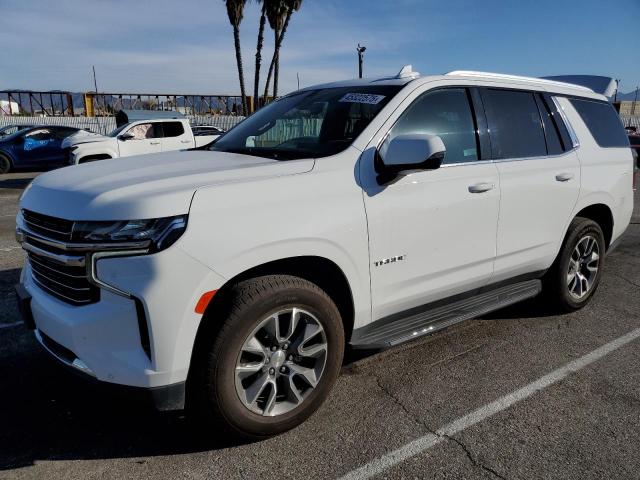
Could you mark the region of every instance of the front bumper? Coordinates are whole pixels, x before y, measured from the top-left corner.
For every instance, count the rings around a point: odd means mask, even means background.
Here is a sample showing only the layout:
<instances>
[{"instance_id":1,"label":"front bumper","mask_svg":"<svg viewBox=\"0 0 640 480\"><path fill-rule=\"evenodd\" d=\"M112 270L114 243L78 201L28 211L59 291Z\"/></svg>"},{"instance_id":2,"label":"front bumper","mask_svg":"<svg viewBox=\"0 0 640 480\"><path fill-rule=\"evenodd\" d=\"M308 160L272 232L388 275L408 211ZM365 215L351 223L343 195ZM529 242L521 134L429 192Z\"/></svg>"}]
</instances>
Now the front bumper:
<instances>
[{"instance_id":1,"label":"front bumper","mask_svg":"<svg viewBox=\"0 0 640 480\"><path fill-rule=\"evenodd\" d=\"M47 293L32 278L31 267L27 259L21 277L22 298L29 296L27 316L32 318L37 340L59 361L84 376L102 383L146 389L151 393L157 408L179 408L183 400L184 383L187 377L194 341L202 315L195 313L194 308L202 293L220 288L225 280L175 246L157 254L114 258L99 258L95 264L97 278L129 294L125 296L101 288L99 301L85 305L71 305ZM145 352L140 317L148 330L149 348Z\"/></svg>"},{"instance_id":2,"label":"front bumper","mask_svg":"<svg viewBox=\"0 0 640 480\"><path fill-rule=\"evenodd\" d=\"M144 388L99 381L93 374L86 365L76 359L72 362L68 356L73 354L38 330L34 330L35 336L42 348L72 373L85 382L89 383L108 394L130 398L134 397L149 403L158 411L169 411L183 409L185 404L185 388L186 382L180 382L175 384L157 387Z\"/></svg>"}]
</instances>

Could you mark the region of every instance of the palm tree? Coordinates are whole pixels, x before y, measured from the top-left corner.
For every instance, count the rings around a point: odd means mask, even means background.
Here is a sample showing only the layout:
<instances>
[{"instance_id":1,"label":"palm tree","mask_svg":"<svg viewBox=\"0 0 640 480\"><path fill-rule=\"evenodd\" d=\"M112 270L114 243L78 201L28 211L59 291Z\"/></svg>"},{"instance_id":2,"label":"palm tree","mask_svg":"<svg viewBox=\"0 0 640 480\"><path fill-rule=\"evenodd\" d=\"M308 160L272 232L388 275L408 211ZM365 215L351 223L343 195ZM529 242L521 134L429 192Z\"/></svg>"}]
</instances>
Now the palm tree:
<instances>
[{"instance_id":1,"label":"palm tree","mask_svg":"<svg viewBox=\"0 0 640 480\"><path fill-rule=\"evenodd\" d=\"M260 20L258 33L255 63L254 88L254 94L253 98L254 102L254 109L259 108L259 86L260 74L262 55L261 55L264 39L264 32L266 21L266 10L270 0L255 0L259 3L262 3Z\"/></svg>"},{"instance_id":2,"label":"palm tree","mask_svg":"<svg viewBox=\"0 0 640 480\"><path fill-rule=\"evenodd\" d=\"M228 17L233 29L237 65L239 78L242 101L243 114L248 116L247 101L244 80L244 78L240 40L240 23L242 22L244 9L247 0L224 0L226 5Z\"/></svg>"},{"instance_id":3,"label":"palm tree","mask_svg":"<svg viewBox=\"0 0 640 480\"><path fill-rule=\"evenodd\" d=\"M266 103L268 95L269 85L273 74L274 80L273 98L277 97L277 91L279 71L279 54L281 46L293 12L297 11L301 8L302 0L277 0L269 3L267 7L267 18L272 29L274 30L275 42L274 52L266 80L263 101Z\"/></svg>"}]
</instances>

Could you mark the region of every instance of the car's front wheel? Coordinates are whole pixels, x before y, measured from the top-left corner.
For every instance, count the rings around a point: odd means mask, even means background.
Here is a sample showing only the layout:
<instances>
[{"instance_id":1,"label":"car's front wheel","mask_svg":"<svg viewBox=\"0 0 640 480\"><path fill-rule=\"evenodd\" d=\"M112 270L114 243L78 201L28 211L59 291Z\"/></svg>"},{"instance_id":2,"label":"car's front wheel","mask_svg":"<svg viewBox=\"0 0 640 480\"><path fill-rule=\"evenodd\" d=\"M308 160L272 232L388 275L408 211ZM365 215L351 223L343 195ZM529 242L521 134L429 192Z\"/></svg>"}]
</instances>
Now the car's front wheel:
<instances>
[{"instance_id":1,"label":"car's front wheel","mask_svg":"<svg viewBox=\"0 0 640 480\"><path fill-rule=\"evenodd\" d=\"M344 334L339 311L327 294L316 285L300 278L286 275L270 275L247 280L232 287L220 301L224 303L205 321L224 322L216 335L201 342L201 354L189 390L197 416L245 439L260 439L289 430L306 420L325 400L338 376L344 352Z\"/></svg>"}]
</instances>

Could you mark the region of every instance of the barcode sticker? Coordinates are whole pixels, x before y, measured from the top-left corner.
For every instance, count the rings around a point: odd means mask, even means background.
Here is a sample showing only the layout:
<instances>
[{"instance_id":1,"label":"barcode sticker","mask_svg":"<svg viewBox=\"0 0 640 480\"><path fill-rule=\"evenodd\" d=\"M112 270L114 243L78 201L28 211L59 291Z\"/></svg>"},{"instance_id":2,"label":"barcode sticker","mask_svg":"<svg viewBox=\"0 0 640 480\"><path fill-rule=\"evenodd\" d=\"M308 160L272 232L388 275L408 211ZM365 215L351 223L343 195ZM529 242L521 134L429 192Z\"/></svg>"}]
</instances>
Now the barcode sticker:
<instances>
[{"instance_id":1,"label":"barcode sticker","mask_svg":"<svg viewBox=\"0 0 640 480\"><path fill-rule=\"evenodd\" d=\"M338 102L360 103L365 104L369 104L373 105L377 104L386 97L383 95L369 94L359 93L346 93Z\"/></svg>"}]
</instances>

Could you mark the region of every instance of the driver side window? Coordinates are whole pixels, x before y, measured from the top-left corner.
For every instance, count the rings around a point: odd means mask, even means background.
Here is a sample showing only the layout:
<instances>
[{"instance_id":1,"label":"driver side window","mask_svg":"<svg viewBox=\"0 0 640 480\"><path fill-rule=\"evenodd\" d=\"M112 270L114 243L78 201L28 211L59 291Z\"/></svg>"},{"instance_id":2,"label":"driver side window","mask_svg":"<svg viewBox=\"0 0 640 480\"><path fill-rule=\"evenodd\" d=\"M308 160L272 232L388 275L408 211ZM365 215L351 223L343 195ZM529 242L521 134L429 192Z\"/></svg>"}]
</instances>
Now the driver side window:
<instances>
[{"instance_id":1,"label":"driver side window","mask_svg":"<svg viewBox=\"0 0 640 480\"><path fill-rule=\"evenodd\" d=\"M390 140L399 135L408 134L428 134L440 136L446 148L443 164L465 163L478 160L477 148L476 129L467 92L465 88L451 88L428 92L421 96L408 107L391 130L381 149L383 154Z\"/></svg>"},{"instance_id":2,"label":"driver side window","mask_svg":"<svg viewBox=\"0 0 640 480\"><path fill-rule=\"evenodd\" d=\"M155 132L156 130L153 123L146 123L144 124L139 124L131 128L126 132L134 136L133 137L132 140L142 140L147 139L158 138Z\"/></svg>"}]
</instances>

